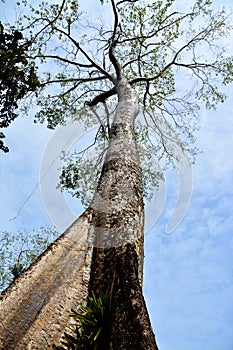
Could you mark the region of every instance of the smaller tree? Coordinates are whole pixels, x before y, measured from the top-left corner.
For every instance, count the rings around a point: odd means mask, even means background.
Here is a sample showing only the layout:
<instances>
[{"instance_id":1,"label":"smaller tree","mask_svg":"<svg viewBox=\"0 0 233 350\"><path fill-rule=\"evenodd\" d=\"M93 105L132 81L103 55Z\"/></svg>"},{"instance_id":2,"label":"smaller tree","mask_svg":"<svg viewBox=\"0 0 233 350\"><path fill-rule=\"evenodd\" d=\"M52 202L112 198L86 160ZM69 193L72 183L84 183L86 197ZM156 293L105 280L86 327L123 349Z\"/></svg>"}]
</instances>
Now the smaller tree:
<instances>
[{"instance_id":1,"label":"smaller tree","mask_svg":"<svg viewBox=\"0 0 233 350\"><path fill-rule=\"evenodd\" d=\"M32 43L28 40L24 40L22 33L13 27L10 28L10 32L6 32L1 22L0 23L0 128L7 128L13 120L18 116L15 111L18 107L18 102L24 98L30 92L35 92L37 88L40 84L36 74L36 67L33 61L28 59L28 52ZM5 152L9 152L9 148L5 146L2 140L0 140L0 149ZM0 139L5 138L4 132L0 132Z\"/></svg>"},{"instance_id":2,"label":"smaller tree","mask_svg":"<svg viewBox=\"0 0 233 350\"><path fill-rule=\"evenodd\" d=\"M57 238L59 233L53 228L40 227L40 230L33 230L31 234L27 231L20 231L16 233L12 233L7 231L2 232L0 236L1 237L0 254L0 291L1 291L8 287L9 284L22 273L25 269L29 267L31 263L35 261L38 256Z\"/></svg>"}]
</instances>

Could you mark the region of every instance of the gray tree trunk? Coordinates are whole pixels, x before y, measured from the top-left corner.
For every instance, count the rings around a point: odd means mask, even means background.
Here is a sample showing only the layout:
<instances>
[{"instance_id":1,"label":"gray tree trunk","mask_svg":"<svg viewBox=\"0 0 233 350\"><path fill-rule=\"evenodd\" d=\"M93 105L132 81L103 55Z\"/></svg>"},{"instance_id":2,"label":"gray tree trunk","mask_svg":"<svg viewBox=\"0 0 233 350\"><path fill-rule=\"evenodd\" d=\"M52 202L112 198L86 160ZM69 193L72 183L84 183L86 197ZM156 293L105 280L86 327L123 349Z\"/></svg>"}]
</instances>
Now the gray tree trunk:
<instances>
[{"instance_id":1,"label":"gray tree trunk","mask_svg":"<svg viewBox=\"0 0 233 350\"><path fill-rule=\"evenodd\" d=\"M117 108L110 132L110 144L103 167L98 187L91 204L87 210L25 273L21 275L3 295L0 307L0 349L4 350L39 349L52 349L52 344L58 343L68 321L68 315L71 308L75 308L92 289L97 295L101 286L109 298L109 313L105 328L106 333L100 348L104 350L158 350L142 293L144 212L141 172L134 130L134 122L138 112L138 100L135 92L125 80L121 79L117 85L118 99Z\"/></svg>"},{"instance_id":2,"label":"gray tree trunk","mask_svg":"<svg viewBox=\"0 0 233 350\"><path fill-rule=\"evenodd\" d=\"M134 122L138 112L138 100L135 92L123 78L117 85L118 103L110 134L110 146L104 164L99 184L91 206L95 239L95 246L93 254L89 287L97 293L100 286L105 290L110 299L110 311L107 335L103 341L103 349L113 350L128 349L142 350L149 349L153 350L157 348L142 293L144 218L144 210L142 188L142 177L135 137Z\"/></svg>"}]
</instances>

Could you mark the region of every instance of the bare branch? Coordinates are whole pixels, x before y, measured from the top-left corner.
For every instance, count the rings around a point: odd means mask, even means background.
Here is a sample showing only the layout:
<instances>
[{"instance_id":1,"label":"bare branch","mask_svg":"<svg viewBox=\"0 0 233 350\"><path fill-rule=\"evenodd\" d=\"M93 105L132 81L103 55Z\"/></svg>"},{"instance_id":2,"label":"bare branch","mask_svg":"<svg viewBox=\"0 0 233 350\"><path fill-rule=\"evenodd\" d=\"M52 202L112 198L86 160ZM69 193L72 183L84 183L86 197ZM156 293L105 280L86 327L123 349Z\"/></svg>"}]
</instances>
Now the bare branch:
<instances>
[{"instance_id":1,"label":"bare branch","mask_svg":"<svg viewBox=\"0 0 233 350\"><path fill-rule=\"evenodd\" d=\"M104 80L107 79L105 76L100 76L98 77L80 78L73 78L63 79L65 78L50 80L45 82L40 85L44 86L49 84L58 83L62 83L77 82L77 86L82 83L94 81Z\"/></svg>"},{"instance_id":2,"label":"bare branch","mask_svg":"<svg viewBox=\"0 0 233 350\"><path fill-rule=\"evenodd\" d=\"M111 0L114 16L114 26L113 33L111 39L109 51L109 58L115 69L117 79L120 79L122 75L120 65L115 56L114 52L117 42L116 38L117 30L119 23L118 13L115 5L114 0Z\"/></svg>"},{"instance_id":3,"label":"bare branch","mask_svg":"<svg viewBox=\"0 0 233 350\"><path fill-rule=\"evenodd\" d=\"M104 106L107 120L107 125L108 135L110 135L110 114L106 103L105 101L103 102Z\"/></svg>"},{"instance_id":4,"label":"bare branch","mask_svg":"<svg viewBox=\"0 0 233 350\"><path fill-rule=\"evenodd\" d=\"M134 3L140 1L138 0L123 0L119 1L116 5L117 6L121 5L120 4L128 2L129 3Z\"/></svg>"},{"instance_id":5,"label":"bare branch","mask_svg":"<svg viewBox=\"0 0 233 350\"><path fill-rule=\"evenodd\" d=\"M85 64L69 60L69 59L56 55L35 55L37 56L33 56L32 59L41 58L45 59L48 58L54 59L68 64L77 66L81 68L91 68L94 66L91 64Z\"/></svg>"},{"instance_id":6,"label":"bare branch","mask_svg":"<svg viewBox=\"0 0 233 350\"><path fill-rule=\"evenodd\" d=\"M84 49L82 49L79 43L68 33L67 33L63 30L59 28L55 27L54 29L55 29L62 34L69 38L71 41L83 55L92 65L93 66L104 75L111 81L114 83L114 79L113 78L109 73L96 63L95 62L87 53Z\"/></svg>"},{"instance_id":7,"label":"bare branch","mask_svg":"<svg viewBox=\"0 0 233 350\"><path fill-rule=\"evenodd\" d=\"M116 72L117 77L118 81L122 76L120 65L114 53L114 49L116 45L115 43L111 43L109 50L109 58L114 67Z\"/></svg>"},{"instance_id":8,"label":"bare branch","mask_svg":"<svg viewBox=\"0 0 233 350\"><path fill-rule=\"evenodd\" d=\"M112 36L112 40L114 40L116 36L118 26L119 22L118 12L117 11L114 0L111 0L112 8L113 8L114 18L114 27Z\"/></svg>"},{"instance_id":9,"label":"bare branch","mask_svg":"<svg viewBox=\"0 0 233 350\"><path fill-rule=\"evenodd\" d=\"M81 153L84 157L85 152L92 148L94 145L95 147L96 141L97 143L99 133L101 130L102 128L103 130L103 125L101 124L98 129L96 133L95 138L92 144L91 144L84 149L78 152L75 152L75 155L80 155Z\"/></svg>"},{"instance_id":10,"label":"bare branch","mask_svg":"<svg viewBox=\"0 0 233 350\"><path fill-rule=\"evenodd\" d=\"M143 99L143 104L145 107L146 103L147 96L149 93L149 88L150 86L149 81L147 81L146 86L146 88Z\"/></svg>"},{"instance_id":11,"label":"bare branch","mask_svg":"<svg viewBox=\"0 0 233 350\"><path fill-rule=\"evenodd\" d=\"M114 86L113 88L100 94L95 97L94 98L93 100L87 103L90 107L95 105L101 102L104 103L106 100L108 98L116 94L117 94L116 88Z\"/></svg>"},{"instance_id":12,"label":"bare branch","mask_svg":"<svg viewBox=\"0 0 233 350\"><path fill-rule=\"evenodd\" d=\"M100 124L100 128L101 128L106 137L107 139L108 137L108 135L106 133L105 128L98 114L94 108L94 106L90 106L90 108L93 113L96 117ZM100 130L99 128L98 132ZM98 134L97 132L97 134L96 137Z\"/></svg>"}]
</instances>

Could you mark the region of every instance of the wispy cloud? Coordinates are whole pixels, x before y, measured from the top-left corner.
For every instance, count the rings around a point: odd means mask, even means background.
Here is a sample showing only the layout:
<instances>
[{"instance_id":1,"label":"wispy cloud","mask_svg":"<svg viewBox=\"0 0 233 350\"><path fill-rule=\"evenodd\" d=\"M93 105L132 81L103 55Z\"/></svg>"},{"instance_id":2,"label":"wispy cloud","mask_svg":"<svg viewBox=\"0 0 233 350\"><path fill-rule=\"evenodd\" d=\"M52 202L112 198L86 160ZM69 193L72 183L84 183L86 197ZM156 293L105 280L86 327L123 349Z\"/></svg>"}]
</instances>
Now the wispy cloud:
<instances>
[{"instance_id":1,"label":"wispy cloud","mask_svg":"<svg viewBox=\"0 0 233 350\"><path fill-rule=\"evenodd\" d=\"M198 143L203 152L197 159L197 163L193 168L194 181L193 186L193 194L189 210L180 226L170 235L166 235L165 228L175 202L177 188L176 179L173 174L168 175L169 191L164 211L160 219L154 227L146 237L145 283L144 289L158 343L163 350L179 350L183 349L196 350L218 350L216 349L231 350L233 346L232 324L233 320L233 302L232 298L233 286L233 233L233 174L232 170L233 166L232 157L233 141L232 136L233 128L231 100L232 102L233 91L230 91L230 97L227 104L220 107L217 111L205 113L202 120L202 127L199 134Z\"/></svg>"}]
</instances>

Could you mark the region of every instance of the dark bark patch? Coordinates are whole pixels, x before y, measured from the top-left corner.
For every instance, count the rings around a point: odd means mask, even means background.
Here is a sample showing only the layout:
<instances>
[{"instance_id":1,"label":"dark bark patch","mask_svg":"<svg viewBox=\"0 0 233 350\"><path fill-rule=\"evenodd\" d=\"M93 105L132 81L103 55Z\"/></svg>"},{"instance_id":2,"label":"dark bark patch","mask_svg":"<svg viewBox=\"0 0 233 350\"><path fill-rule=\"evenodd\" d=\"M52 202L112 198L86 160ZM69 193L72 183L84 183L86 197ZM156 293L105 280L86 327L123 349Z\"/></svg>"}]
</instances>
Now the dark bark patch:
<instances>
[{"instance_id":1,"label":"dark bark patch","mask_svg":"<svg viewBox=\"0 0 233 350\"><path fill-rule=\"evenodd\" d=\"M109 299L109 313L106 322L107 335L103 341L101 349L112 350L144 350L146 349L157 350L154 335L151 327L150 322L138 277L138 256L135 244L126 244L125 246L107 249L94 248L89 289L94 290L97 294L100 287L104 289Z\"/></svg>"}]
</instances>

